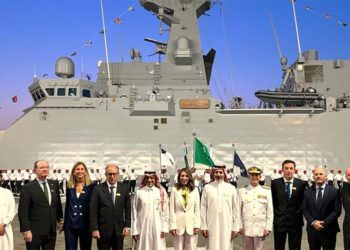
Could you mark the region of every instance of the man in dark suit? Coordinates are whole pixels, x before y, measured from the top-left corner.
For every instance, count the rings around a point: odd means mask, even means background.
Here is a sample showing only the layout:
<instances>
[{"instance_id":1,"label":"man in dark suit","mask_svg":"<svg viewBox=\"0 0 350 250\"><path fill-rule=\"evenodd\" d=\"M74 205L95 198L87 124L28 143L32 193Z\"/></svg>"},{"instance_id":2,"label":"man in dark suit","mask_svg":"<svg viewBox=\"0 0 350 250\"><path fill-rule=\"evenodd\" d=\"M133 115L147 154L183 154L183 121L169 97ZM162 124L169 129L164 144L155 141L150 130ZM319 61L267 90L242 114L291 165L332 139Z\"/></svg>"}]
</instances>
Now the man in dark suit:
<instances>
[{"instance_id":1,"label":"man in dark suit","mask_svg":"<svg viewBox=\"0 0 350 250\"><path fill-rule=\"evenodd\" d=\"M119 174L119 168L114 164L109 164L105 169L106 181L94 188L90 203L90 228L92 232L92 237L97 239L97 245L98 249L113 249L119 250L123 249L123 241L125 236L129 235L131 223L131 214L130 199L128 187L122 183L117 181Z\"/></svg>"},{"instance_id":2,"label":"man in dark suit","mask_svg":"<svg viewBox=\"0 0 350 250\"><path fill-rule=\"evenodd\" d=\"M296 165L294 161L290 160L285 160L282 164L282 170L283 176L272 181L271 184L274 212L274 245L276 250L284 250L287 236L288 234L288 241L289 249L294 250L300 250L301 244L303 222L302 211L302 203L304 196L304 192L306 187L306 183L300 179L293 177L296 169Z\"/></svg>"},{"instance_id":3,"label":"man in dark suit","mask_svg":"<svg viewBox=\"0 0 350 250\"><path fill-rule=\"evenodd\" d=\"M339 190L332 186L326 184L327 176L326 170L322 167L316 167L313 172L313 176L315 183L315 185L305 191L303 205L303 213L307 223L307 229L309 248L313 250L326 249L328 250L335 249L336 243L336 235L340 230L338 223L338 218L341 212L341 199Z\"/></svg>"},{"instance_id":4,"label":"man in dark suit","mask_svg":"<svg viewBox=\"0 0 350 250\"><path fill-rule=\"evenodd\" d=\"M63 219L63 215L61 202L59 194L59 187L57 181L48 180L47 177L49 174L49 166L48 162L41 160L35 162L34 169L37 178L25 185L23 187L19 201L18 214L20 225L20 232L22 232L24 240L25 240L27 249L54 249L56 240L56 227L61 230Z\"/></svg>"},{"instance_id":5,"label":"man in dark suit","mask_svg":"<svg viewBox=\"0 0 350 250\"><path fill-rule=\"evenodd\" d=\"M347 167L346 172L345 170L345 175L348 182L344 182L343 185L343 189L342 187L341 193L343 205L345 211L345 215L343 223L343 229L344 249L346 250L350 250L350 167Z\"/></svg>"}]
</instances>

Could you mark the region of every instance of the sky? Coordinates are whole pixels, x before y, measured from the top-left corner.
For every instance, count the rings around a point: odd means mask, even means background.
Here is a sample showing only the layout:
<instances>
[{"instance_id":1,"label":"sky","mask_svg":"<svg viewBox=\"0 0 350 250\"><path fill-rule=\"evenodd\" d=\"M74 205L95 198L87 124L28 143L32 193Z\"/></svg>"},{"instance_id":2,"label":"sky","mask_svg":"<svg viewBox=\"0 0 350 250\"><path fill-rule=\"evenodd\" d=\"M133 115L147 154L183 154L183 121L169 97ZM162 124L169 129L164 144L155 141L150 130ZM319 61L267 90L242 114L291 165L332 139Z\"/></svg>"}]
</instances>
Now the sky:
<instances>
[{"instance_id":1,"label":"sky","mask_svg":"<svg viewBox=\"0 0 350 250\"><path fill-rule=\"evenodd\" d=\"M100 0L0 0L0 88L0 130L4 130L22 115L23 110L34 105L28 90L34 74L40 77L47 73L49 78L54 78L55 61L62 56L68 56L77 50L77 55L72 57L76 67L76 76L79 77L82 71L92 76L92 80L96 80L98 60L105 60L103 36L98 33L102 30ZM281 71L278 52L269 15L271 15L283 55L288 58L289 64L294 61L298 53L291 2L287 0L222 0L220 4L216 4L207 14L199 19L200 34L202 41L203 53L207 53L212 46L217 51L210 86L212 95L227 104L233 95L244 97L246 107L256 107L260 101L253 95L257 90L274 89L281 84ZM297 0L296 5L302 52L309 49L318 49L320 59L350 59L350 0ZM143 56L143 61L157 61L157 56L149 57L155 50L154 45L143 41L146 36L166 42L168 34L159 35L159 22L154 15L142 8L137 0L104 0L104 6L109 54L109 61L130 61L129 48L139 48ZM114 18L120 18L122 24L114 23ZM17 96L17 103L12 102L12 96ZM87 41L92 41L91 46L84 45ZM133 11L127 10L133 5ZM347 22L348 26L340 25Z\"/></svg>"}]
</instances>

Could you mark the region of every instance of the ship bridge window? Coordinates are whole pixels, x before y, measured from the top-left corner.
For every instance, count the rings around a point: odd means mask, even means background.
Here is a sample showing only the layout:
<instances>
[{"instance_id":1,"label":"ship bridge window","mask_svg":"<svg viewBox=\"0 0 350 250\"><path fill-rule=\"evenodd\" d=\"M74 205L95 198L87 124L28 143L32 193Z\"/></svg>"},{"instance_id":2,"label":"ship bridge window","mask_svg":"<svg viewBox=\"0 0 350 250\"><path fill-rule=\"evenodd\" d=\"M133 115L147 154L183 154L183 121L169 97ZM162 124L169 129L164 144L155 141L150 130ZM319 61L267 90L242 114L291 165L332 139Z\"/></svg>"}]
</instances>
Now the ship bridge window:
<instances>
[{"instance_id":1,"label":"ship bridge window","mask_svg":"<svg viewBox=\"0 0 350 250\"><path fill-rule=\"evenodd\" d=\"M305 82L308 83L313 83L322 82L324 81L324 77L323 66L321 65L306 65L304 69L305 71Z\"/></svg>"},{"instance_id":2,"label":"ship bridge window","mask_svg":"<svg viewBox=\"0 0 350 250\"><path fill-rule=\"evenodd\" d=\"M45 89L48 95L50 96L54 96L54 90L56 89L52 88L47 88Z\"/></svg>"},{"instance_id":3,"label":"ship bridge window","mask_svg":"<svg viewBox=\"0 0 350 250\"><path fill-rule=\"evenodd\" d=\"M43 97L44 99L45 95L42 90L43 89L39 89L39 94L42 99Z\"/></svg>"},{"instance_id":4,"label":"ship bridge window","mask_svg":"<svg viewBox=\"0 0 350 250\"><path fill-rule=\"evenodd\" d=\"M57 91L57 96L65 96L66 92L66 89L64 88L58 88Z\"/></svg>"},{"instance_id":5,"label":"ship bridge window","mask_svg":"<svg viewBox=\"0 0 350 250\"><path fill-rule=\"evenodd\" d=\"M85 97L91 97L91 93L90 90L86 89L83 89L82 92L82 96Z\"/></svg>"},{"instance_id":6,"label":"ship bridge window","mask_svg":"<svg viewBox=\"0 0 350 250\"><path fill-rule=\"evenodd\" d=\"M77 94L77 89L75 88L69 88L68 93L69 96L76 96Z\"/></svg>"},{"instance_id":7,"label":"ship bridge window","mask_svg":"<svg viewBox=\"0 0 350 250\"><path fill-rule=\"evenodd\" d=\"M35 93L32 93L32 97L35 103L37 100L38 100Z\"/></svg>"}]
</instances>

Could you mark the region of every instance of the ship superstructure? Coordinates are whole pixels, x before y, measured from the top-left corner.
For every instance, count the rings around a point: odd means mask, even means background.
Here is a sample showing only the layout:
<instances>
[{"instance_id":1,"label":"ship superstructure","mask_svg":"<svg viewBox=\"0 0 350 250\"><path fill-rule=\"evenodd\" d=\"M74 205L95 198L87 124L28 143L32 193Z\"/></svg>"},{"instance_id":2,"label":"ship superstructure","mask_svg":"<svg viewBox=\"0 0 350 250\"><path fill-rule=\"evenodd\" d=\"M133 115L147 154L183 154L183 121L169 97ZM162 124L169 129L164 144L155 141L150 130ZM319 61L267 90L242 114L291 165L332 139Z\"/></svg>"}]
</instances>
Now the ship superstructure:
<instances>
[{"instance_id":1,"label":"ship superstructure","mask_svg":"<svg viewBox=\"0 0 350 250\"><path fill-rule=\"evenodd\" d=\"M143 62L138 48L131 48L131 62L100 62L97 82L74 78L74 64L70 58L62 57L56 61L56 78L34 79L29 88L35 103L0 137L0 169L19 168L30 168L36 159L47 159L54 168L70 168L75 161L81 160L90 166L102 167L106 162L115 161L122 167L140 170L149 165L159 166L159 143L172 153L178 166L184 166L183 151L185 144L191 152L194 132L206 145L211 145L214 159L219 159L228 165L232 164L233 144L246 165L259 165L268 171L279 166L284 159L289 158L297 162L299 169L308 169L316 165L326 165L336 169L348 165L347 148L349 137L347 130L350 124L349 84L350 61L335 58L331 61L319 60L316 50L304 53L304 61L298 60L290 66L283 62L283 77L281 85L276 91L258 91L257 96L264 102L260 109L246 109L240 103L242 99L236 98L232 107L224 107L220 101L211 97L209 87L211 71L215 56L215 48L203 55L199 35L197 19L211 8L210 0L140 0L141 5L169 27L169 36L166 42L149 38L145 40L155 44L158 54L166 56L163 62Z\"/></svg>"}]
</instances>

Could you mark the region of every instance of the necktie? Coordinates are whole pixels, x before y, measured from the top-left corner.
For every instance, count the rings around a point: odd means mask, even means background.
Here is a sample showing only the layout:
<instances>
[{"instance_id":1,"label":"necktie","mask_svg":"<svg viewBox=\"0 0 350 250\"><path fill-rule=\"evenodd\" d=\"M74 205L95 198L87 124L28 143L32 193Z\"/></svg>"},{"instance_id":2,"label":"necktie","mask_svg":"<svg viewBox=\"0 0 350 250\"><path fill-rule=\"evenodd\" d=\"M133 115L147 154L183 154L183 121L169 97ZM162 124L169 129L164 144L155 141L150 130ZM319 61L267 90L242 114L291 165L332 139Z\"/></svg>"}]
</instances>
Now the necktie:
<instances>
[{"instance_id":1,"label":"necktie","mask_svg":"<svg viewBox=\"0 0 350 250\"><path fill-rule=\"evenodd\" d=\"M287 184L285 188L285 191L287 195L287 196L289 200L291 195L290 188L291 182L287 182L286 184Z\"/></svg>"},{"instance_id":2,"label":"necktie","mask_svg":"<svg viewBox=\"0 0 350 250\"><path fill-rule=\"evenodd\" d=\"M319 209L322 201L322 192L323 188L321 187L319 187L318 190L316 204L317 202L317 206Z\"/></svg>"},{"instance_id":3,"label":"necktie","mask_svg":"<svg viewBox=\"0 0 350 250\"><path fill-rule=\"evenodd\" d=\"M116 187L112 186L110 188L111 197L113 204L114 206L115 204L114 188Z\"/></svg>"},{"instance_id":4,"label":"necktie","mask_svg":"<svg viewBox=\"0 0 350 250\"><path fill-rule=\"evenodd\" d=\"M42 182L42 183L44 190L44 194L48 202L49 202L49 196L47 187L46 183L48 182L44 181L46 182Z\"/></svg>"}]
</instances>

